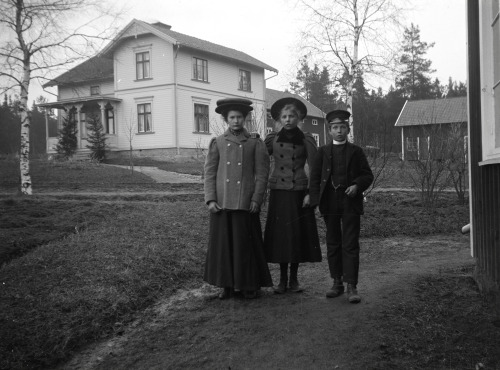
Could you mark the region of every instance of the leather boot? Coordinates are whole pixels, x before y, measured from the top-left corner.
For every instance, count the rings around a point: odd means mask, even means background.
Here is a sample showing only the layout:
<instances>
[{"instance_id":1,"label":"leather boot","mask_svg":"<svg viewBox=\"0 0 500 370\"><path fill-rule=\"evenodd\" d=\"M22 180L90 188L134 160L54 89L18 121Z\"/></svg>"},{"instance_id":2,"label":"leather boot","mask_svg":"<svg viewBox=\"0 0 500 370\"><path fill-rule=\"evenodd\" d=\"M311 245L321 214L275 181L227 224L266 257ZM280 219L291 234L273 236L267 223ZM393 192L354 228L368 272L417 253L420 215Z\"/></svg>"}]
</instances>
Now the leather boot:
<instances>
[{"instance_id":1,"label":"leather boot","mask_svg":"<svg viewBox=\"0 0 500 370\"><path fill-rule=\"evenodd\" d=\"M347 284L347 288L348 300L350 303L358 303L361 301L361 297L358 294L356 285L352 284Z\"/></svg>"},{"instance_id":2,"label":"leather boot","mask_svg":"<svg viewBox=\"0 0 500 370\"><path fill-rule=\"evenodd\" d=\"M280 281L277 287L274 288L274 293L277 294L283 294L286 292L287 286L287 279L281 278L280 277Z\"/></svg>"},{"instance_id":3,"label":"leather boot","mask_svg":"<svg viewBox=\"0 0 500 370\"><path fill-rule=\"evenodd\" d=\"M342 280L343 279L335 278L334 277L333 285L331 289L326 292L326 297L329 298L335 298L344 293L344 286Z\"/></svg>"}]
</instances>

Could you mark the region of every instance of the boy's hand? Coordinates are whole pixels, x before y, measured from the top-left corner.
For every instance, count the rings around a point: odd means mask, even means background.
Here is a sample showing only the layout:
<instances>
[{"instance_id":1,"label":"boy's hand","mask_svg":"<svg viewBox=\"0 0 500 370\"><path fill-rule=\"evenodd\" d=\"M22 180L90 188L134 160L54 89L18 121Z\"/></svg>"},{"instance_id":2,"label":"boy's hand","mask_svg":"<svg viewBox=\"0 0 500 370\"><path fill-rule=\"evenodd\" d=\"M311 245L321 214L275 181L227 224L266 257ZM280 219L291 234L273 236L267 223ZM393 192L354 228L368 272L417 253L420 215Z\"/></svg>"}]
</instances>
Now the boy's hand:
<instances>
[{"instance_id":1,"label":"boy's hand","mask_svg":"<svg viewBox=\"0 0 500 370\"><path fill-rule=\"evenodd\" d=\"M310 195L308 194L304 197L303 202L302 208L303 206L303 208L311 206L310 205Z\"/></svg>"},{"instance_id":2,"label":"boy's hand","mask_svg":"<svg viewBox=\"0 0 500 370\"><path fill-rule=\"evenodd\" d=\"M260 208L259 204L253 201L251 201L250 206L250 213L258 213L260 209Z\"/></svg>"},{"instance_id":3,"label":"boy's hand","mask_svg":"<svg viewBox=\"0 0 500 370\"><path fill-rule=\"evenodd\" d=\"M345 194L350 197L353 197L357 195L358 191L358 185L354 184L355 185L350 186L346 189Z\"/></svg>"}]
</instances>

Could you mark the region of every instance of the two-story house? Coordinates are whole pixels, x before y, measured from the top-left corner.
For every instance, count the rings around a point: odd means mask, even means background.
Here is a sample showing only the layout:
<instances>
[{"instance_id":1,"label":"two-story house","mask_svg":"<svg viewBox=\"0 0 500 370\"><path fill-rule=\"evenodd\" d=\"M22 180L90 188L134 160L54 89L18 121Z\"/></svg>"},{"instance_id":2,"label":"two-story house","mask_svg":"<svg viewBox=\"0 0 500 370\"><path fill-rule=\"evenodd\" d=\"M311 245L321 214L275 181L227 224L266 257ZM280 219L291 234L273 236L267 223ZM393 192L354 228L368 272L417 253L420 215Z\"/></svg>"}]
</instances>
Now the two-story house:
<instances>
[{"instance_id":1,"label":"two-story house","mask_svg":"<svg viewBox=\"0 0 500 370\"><path fill-rule=\"evenodd\" d=\"M97 55L47 83L45 86L58 86L58 98L56 102L40 104L41 107L54 108L61 110L60 118L69 115L78 122L78 150L86 152L88 128L86 122L91 115L100 119L107 135L107 142L111 152L119 153L132 147L146 155L155 156L171 156L190 153L198 148L205 148L212 136L221 132L225 125L215 111L216 101L222 98L233 97L247 98L253 101L254 111L249 119L255 121L266 114L265 97L265 70L277 73L276 69L242 52L173 31L169 25L133 20ZM48 138L48 153L53 152L57 138Z\"/></svg>"}]
</instances>

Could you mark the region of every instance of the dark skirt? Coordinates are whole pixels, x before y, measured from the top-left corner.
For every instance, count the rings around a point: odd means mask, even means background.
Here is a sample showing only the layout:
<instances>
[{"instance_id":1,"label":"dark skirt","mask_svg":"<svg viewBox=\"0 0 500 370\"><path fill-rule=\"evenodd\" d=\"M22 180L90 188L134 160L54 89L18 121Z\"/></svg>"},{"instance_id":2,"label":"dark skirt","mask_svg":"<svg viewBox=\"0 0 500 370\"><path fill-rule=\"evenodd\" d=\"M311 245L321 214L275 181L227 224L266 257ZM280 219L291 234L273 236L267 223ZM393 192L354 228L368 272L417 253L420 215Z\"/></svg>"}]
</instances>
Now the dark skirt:
<instances>
[{"instance_id":1,"label":"dark skirt","mask_svg":"<svg viewBox=\"0 0 500 370\"><path fill-rule=\"evenodd\" d=\"M264 238L264 249L268 263L287 263L320 262L322 258L314 209L309 207L303 208L302 205L306 192L302 191L271 190L269 200L267 221L266 222Z\"/></svg>"},{"instance_id":2,"label":"dark skirt","mask_svg":"<svg viewBox=\"0 0 500 370\"><path fill-rule=\"evenodd\" d=\"M262 230L258 213L252 214L247 211L234 211L224 210L217 213L210 213L210 234L204 274L204 280L210 284L220 287L229 287L239 290L257 290L262 287L268 287L273 286L263 249Z\"/></svg>"}]
</instances>

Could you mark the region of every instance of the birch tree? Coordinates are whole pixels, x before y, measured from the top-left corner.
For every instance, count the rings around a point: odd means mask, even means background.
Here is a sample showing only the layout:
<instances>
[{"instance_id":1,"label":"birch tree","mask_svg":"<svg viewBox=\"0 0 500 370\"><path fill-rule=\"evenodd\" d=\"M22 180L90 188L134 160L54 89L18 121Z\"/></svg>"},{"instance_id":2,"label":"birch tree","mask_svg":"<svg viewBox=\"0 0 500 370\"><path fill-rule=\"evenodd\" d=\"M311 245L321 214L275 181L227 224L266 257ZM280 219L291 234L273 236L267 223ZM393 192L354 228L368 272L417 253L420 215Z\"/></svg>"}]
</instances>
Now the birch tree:
<instances>
[{"instance_id":1,"label":"birch tree","mask_svg":"<svg viewBox=\"0 0 500 370\"><path fill-rule=\"evenodd\" d=\"M116 32L115 23L120 12L106 6L103 0L0 0L0 84L2 93L13 89L20 96L19 116L21 121L20 166L21 194L32 195L32 183L30 173L29 148L31 119L28 104L28 96L30 85L34 80L41 84L57 71L94 54Z\"/></svg>"},{"instance_id":2,"label":"birch tree","mask_svg":"<svg viewBox=\"0 0 500 370\"><path fill-rule=\"evenodd\" d=\"M344 90L347 109L351 114L349 140L354 142L354 133L352 109L354 83L362 74L366 78L371 74L384 75L392 71L399 45L397 38L401 33L402 26L400 21L405 13L405 0L300 0L307 18L307 24L302 33L303 49L321 63L328 64L332 77L341 83Z\"/></svg>"}]
</instances>

